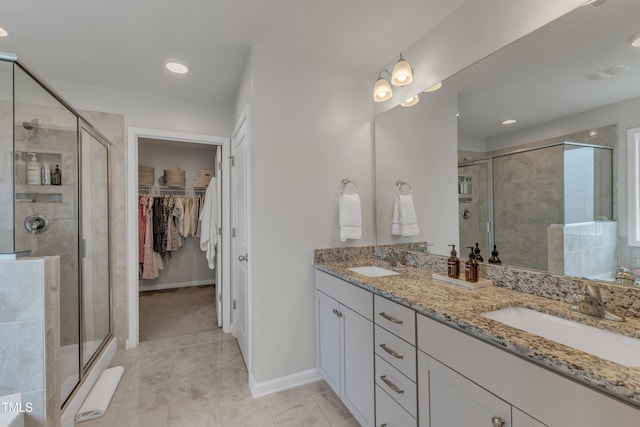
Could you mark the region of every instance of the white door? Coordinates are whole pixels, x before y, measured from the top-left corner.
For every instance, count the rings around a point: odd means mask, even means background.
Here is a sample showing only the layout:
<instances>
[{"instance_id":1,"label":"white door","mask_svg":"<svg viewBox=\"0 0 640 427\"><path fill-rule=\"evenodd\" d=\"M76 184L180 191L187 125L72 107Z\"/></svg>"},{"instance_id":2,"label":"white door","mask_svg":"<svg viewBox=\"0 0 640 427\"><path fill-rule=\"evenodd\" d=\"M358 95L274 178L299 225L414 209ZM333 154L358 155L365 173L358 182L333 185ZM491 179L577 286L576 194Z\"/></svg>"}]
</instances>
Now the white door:
<instances>
[{"instance_id":1,"label":"white door","mask_svg":"<svg viewBox=\"0 0 640 427\"><path fill-rule=\"evenodd\" d=\"M248 290L249 279L248 226L247 212L248 192L247 172L248 144L247 129L248 125L246 115L232 138L232 202L232 264L233 274L232 281L234 300L231 308L235 310L234 321L234 332L246 364L249 369L249 318L250 306Z\"/></svg>"},{"instance_id":2,"label":"white door","mask_svg":"<svg viewBox=\"0 0 640 427\"><path fill-rule=\"evenodd\" d=\"M222 146L217 146L215 159L216 165L214 169L217 171L215 179L217 199L218 225L218 245L216 257L216 310L218 327L222 327L222 315L223 317L222 296L223 283L222 276L222 246L222 235L221 231L223 226L222 219L222 201L223 197L222 190Z\"/></svg>"}]
</instances>

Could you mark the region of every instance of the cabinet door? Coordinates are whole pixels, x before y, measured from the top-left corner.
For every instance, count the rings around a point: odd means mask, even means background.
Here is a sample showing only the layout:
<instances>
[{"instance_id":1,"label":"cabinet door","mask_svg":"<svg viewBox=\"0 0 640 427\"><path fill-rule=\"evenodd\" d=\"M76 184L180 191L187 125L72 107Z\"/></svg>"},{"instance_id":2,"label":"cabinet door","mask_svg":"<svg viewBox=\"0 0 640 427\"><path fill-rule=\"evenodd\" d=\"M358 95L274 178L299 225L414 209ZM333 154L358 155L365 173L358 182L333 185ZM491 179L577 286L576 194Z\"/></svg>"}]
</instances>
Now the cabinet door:
<instances>
[{"instance_id":1,"label":"cabinet door","mask_svg":"<svg viewBox=\"0 0 640 427\"><path fill-rule=\"evenodd\" d=\"M374 367L373 344L373 322L344 306L340 306L340 318L343 324L343 367L342 400L362 426L374 426Z\"/></svg>"},{"instance_id":2,"label":"cabinet door","mask_svg":"<svg viewBox=\"0 0 640 427\"><path fill-rule=\"evenodd\" d=\"M489 427L500 424L505 427L511 427L511 406L494 395L423 353L419 355L419 369L420 395L420 426L439 427L463 426L476 427Z\"/></svg>"},{"instance_id":3,"label":"cabinet door","mask_svg":"<svg viewBox=\"0 0 640 427\"><path fill-rule=\"evenodd\" d=\"M340 350L341 322L338 314L340 306L337 302L323 293L316 291L316 298L317 352L317 363L320 373L336 394L340 395L341 382L340 380L341 366Z\"/></svg>"}]
</instances>

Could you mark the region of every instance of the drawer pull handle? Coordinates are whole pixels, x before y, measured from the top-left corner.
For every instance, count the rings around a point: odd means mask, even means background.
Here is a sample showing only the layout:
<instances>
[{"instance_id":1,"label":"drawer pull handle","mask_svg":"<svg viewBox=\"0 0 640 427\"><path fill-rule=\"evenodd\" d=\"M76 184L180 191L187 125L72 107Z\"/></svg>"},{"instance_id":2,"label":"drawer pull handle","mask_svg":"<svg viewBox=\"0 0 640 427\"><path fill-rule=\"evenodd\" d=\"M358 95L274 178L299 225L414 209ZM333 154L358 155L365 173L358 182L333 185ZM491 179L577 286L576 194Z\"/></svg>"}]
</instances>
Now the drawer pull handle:
<instances>
[{"instance_id":1,"label":"drawer pull handle","mask_svg":"<svg viewBox=\"0 0 640 427\"><path fill-rule=\"evenodd\" d=\"M492 426L497 427L504 427L505 425L505 420L500 417L499 417L496 416L492 417Z\"/></svg>"},{"instance_id":2,"label":"drawer pull handle","mask_svg":"<svg viewBox=\"0 0 640 427\"><path fill-rule=\"evenodd\" d=\"M382 375L380 378L384 381L386 385L390 387L393 391L399 394L404 394L404 390L400 389L399 387L389 380L387 379L386 375Z\"/></svg>"},{"instance_id":3,"label":"drawer pull handle","mask_svg":"<svg viewBox=\"0 0 640 427\"><path fill-rule=\"evenodd\" d=\"M394 357L398 359L403 359L403 355L399 354L393 350L389 348L386 344L382 343L384 344L380 344L380 347L384 350L389 354Z\"/></svg>"},{"instance_id":4,"label":"drawer pull handle","mask_svg":"<svg viewBox=\"0 0 640 427\"><path fill-rule=\"evenodd\" d=\"M380 312L379 315L389 321L395 324L399 324L399 325L403 324L403 320L399 320L389 315L384 312Z\"/></svg>"}]
</instances>

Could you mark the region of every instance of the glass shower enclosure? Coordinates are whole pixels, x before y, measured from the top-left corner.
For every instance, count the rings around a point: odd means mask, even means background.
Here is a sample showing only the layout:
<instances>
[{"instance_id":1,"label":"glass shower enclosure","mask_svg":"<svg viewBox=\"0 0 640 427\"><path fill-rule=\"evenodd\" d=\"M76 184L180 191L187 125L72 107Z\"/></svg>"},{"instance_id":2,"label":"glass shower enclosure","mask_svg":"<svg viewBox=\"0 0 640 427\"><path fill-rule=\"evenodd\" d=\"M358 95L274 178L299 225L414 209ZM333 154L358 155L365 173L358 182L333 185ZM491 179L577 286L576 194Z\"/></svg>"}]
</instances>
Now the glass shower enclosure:
<instances>
[{"instance_id":1,"label":"glass shower enclosure","mask_svg":"<svg viewBox=\"0 0 640 427\"><path fill-rule=\"evenodd\" d=\"M109 142L66 102L11 55L0 54L0 254L4 257L33 257L60 256L60 384L61 402L65 403L102 347L111 336L111 296L109 250Z\"/></svg>"}]
</instances>

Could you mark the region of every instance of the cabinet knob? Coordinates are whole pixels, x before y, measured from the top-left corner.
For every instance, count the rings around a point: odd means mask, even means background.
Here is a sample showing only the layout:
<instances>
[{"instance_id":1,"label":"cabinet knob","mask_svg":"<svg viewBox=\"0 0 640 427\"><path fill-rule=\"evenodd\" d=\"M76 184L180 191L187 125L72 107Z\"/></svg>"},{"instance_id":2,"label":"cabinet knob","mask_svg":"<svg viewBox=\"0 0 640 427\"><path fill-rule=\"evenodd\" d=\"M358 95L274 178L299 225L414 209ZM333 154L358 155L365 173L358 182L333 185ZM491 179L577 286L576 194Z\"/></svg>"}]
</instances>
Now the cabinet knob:
<instances>
[{"instance_id":1,"label":"cabinet knob","mask_svg":"<svg viewBox=\"0 0 640 427\"><path fill-rule=\"evenodd\" d=\"M491 418L492 424L492 426L495 427L504 427L505 425L505 421L501 417L495 416Z\"/></svg>"}]
</instances>

